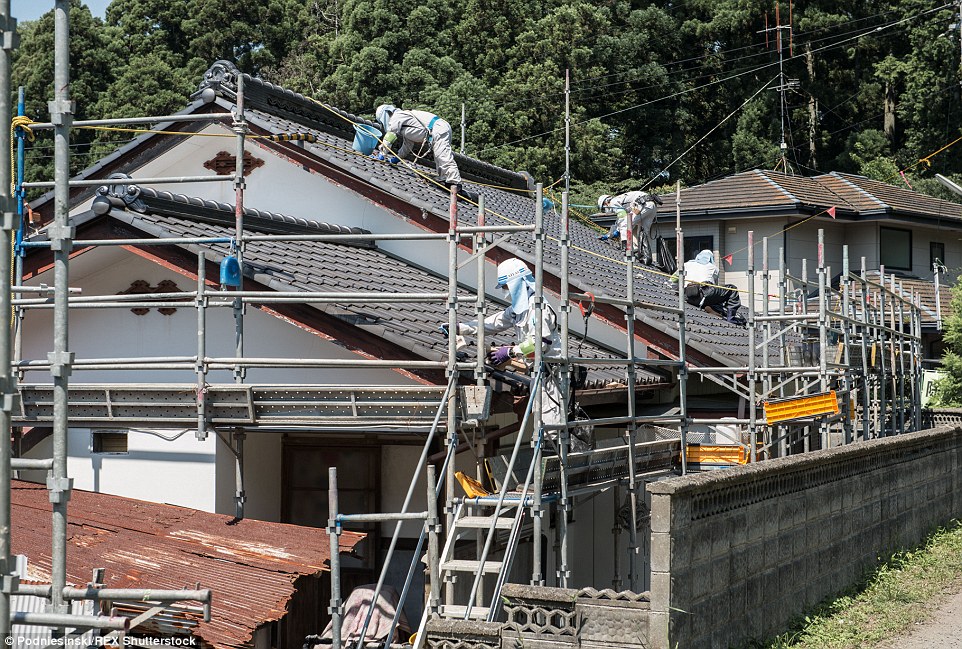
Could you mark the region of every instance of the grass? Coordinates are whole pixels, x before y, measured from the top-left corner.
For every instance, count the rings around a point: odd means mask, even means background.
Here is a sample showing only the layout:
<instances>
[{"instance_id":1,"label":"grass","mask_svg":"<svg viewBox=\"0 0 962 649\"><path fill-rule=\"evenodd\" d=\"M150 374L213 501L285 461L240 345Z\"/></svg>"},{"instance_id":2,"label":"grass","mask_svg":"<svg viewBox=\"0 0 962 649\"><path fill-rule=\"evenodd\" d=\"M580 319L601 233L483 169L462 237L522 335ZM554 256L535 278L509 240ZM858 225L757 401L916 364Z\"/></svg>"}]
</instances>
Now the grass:
<instances>
[{"instance_id":1,"label":"grass","mask_svg":"<svg viewBox=\"0 0 962 649\"><path fill-rule=\"evenodd\" d=\"M956 520L932 534L925 543L914 549L898 553L885 562L863 581L838 598L824 602L784 633L765 643L755 643L753 647L768 649L852 649L870 647L894 638L916 624L929 618L935 609L933 600L945 591L953 592L962 586L962 522Z\"/></svg>"}]
</instances>

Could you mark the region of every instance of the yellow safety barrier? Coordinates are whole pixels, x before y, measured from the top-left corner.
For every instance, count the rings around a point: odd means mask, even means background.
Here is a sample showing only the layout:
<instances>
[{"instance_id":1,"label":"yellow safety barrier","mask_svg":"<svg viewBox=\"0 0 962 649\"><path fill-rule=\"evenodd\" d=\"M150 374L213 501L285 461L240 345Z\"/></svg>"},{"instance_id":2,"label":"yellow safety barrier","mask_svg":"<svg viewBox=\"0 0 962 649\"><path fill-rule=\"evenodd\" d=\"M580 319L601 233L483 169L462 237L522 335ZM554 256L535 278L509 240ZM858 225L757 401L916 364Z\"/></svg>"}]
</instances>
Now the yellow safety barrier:
<instances>
[{"instance_id":1,"label":"yellow safety barrier","mask_svg":"<svg viewBox=\"0 0 962 649\"><path fill-rule=\"evenodd\" d=\"M749 460L748 454L749 449L740 445L718 445L688 444L686 460L690 463L733 464L747 464Z\"/></svg>"},{"instance_id":2,"label":"yellow safety barrier","mask_svg":"<svg viewBox=\"0 0 962 649\"><path fill-rule=\"evenodd\" d=\"M788 420L835 414L839 414L840 411L835 391L833 390L826 393L801 397L764 402L766 421L768 425Z\"/></svg>"}]
</instances>

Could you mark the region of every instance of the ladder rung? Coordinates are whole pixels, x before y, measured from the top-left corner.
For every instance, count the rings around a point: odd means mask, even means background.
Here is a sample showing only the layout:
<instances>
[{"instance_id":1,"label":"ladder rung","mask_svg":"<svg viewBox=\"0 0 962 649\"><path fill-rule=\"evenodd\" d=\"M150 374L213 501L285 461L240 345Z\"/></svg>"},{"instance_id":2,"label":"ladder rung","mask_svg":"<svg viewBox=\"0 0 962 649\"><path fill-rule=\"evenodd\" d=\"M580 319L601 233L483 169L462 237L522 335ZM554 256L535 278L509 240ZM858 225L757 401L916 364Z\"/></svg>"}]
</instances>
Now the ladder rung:
<instances>
[{"instance_id":1,"label":"ladder rung","mask_svg":"<svg viewBox=\"0 0 962 649\"><path fill-rule=\"evenodd\" d=\"M467 607L460 605L442 605L440 614L442 618L451 619L464 619L464 615ZM473 606L469 614L468 619L475 620L486 620L489 612L489 607L479 606Z\"/></svg>"},{"instance_id":2,"label":"ladder rung","mask_svg":"<svg viewBox=\"0 0 962 649\"><path fill-rule=\"evenodd\" d=\"M463 572L471 574L477 574L481 568L481 562L474 560L451 560L441 563L440 567L442 571L450 571ZM484 562L483 569L484 573L499 573L503 565L501 561L495 561L489 560Z\"/></svg>"},{"instance_id":3,"label":"ladder rung","mask_svg":"<svg viewBox=\"0 0 962 649\"><path fill-rule=\"evenodd\" d=\"M486 516L466 516L459 519L455 522L456 527L463 528L467 528L490 529L491 525L492 517ZM496 529L512 529L514 522L514 517L497 517Z\"/></svg>"}]
</instances>

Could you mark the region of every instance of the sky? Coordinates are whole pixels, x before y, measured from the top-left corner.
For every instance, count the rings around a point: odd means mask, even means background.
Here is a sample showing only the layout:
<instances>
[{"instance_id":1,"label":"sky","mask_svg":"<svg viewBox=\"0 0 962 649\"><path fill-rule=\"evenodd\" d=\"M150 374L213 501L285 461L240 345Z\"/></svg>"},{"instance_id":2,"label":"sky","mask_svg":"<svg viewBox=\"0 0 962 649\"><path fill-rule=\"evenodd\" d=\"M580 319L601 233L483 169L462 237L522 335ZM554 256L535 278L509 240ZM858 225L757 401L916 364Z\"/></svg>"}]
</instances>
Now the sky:
<instances>
[{"instance_id":1,"label":"sky","mask_svg":"<svg viewBox=\"0 0 962 649\"><path fill-rule=\"evenodd\" d=\"M48 11L52 10L55 4L54 0L11 0L11 13L20 23L29 20L35 20ZM104 17L107 6L111 0L85 0L84 4L88 6L94 16Z\"/></svg>"}]
</instances>

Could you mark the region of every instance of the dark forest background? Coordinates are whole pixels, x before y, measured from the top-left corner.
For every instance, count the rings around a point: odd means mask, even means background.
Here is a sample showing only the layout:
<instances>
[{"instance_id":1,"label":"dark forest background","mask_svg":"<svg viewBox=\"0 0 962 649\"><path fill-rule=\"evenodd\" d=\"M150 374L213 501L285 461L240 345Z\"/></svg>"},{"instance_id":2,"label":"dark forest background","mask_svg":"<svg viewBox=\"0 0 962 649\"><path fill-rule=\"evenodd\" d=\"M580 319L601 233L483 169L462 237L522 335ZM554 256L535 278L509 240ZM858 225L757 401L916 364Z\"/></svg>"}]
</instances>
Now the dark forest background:
<instances>
[{"instance_id":1,"label":"dark forest background","mask_svg":"<svg viewBox=\"0 0 962 649\"><path fill-rule=\"evenodd\" d=\"M784 124L786 169L802 176L841 170L901 184L900 169L915 189L950 198L932 178L936 172L956 178L962 169L962 141L928 157L961 136L958 4L918 0L800 0L794 4L755 0L714 0L565 2L546 0L113 0L103 21L75 0L71 12L72 97L76 102L76 119L168 114L183 108L205 71L216 59L229 59L244 71L354 113L371 116L376 104L389 101L403 107L431 109L452 123L458 148L462 103L467 114L466 154L509 168L525 169L547 184L565 172L565 72L571 71L571 177L576 199L640 186L691 185L752 168L785 169L779 145ZM19 26L21 45L15 53L13 87L25 86L28 117L48 122L47 103L52 98L54 21L52 12ZM78 129L73 138L75 172L132 138L130 133ZM30 147L27 179L51 178L53 142L41 137ZM791 80L781 120L776 11L781 29L784 79Z\"/></svg>"}]
</instances>

